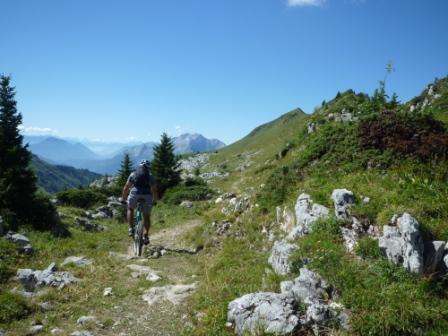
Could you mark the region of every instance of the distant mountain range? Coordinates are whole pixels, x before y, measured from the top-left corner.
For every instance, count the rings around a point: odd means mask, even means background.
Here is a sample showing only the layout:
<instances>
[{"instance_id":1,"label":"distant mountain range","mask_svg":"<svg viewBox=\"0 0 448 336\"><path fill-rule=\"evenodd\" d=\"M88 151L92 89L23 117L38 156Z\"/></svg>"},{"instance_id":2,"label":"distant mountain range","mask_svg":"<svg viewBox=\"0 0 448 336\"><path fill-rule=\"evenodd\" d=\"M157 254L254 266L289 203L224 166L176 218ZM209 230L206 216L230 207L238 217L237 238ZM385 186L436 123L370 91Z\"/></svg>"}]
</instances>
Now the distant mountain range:
<instances>
[{"instance_id":1,"label":"distant mountain range","mask_svg":"<svg viewBox=\"0 0 448 336\"><path fill-rule=\"evenodd\" d=\"M115 148L115 154L107 157L91 150L98 147L98 143L90 142L75 142L71 140L49 136L24 136L24 143L28 143L30 151L49 163L56 164L65 165L88 170L101 174L115 174L118 169L123 158L124 153L128 153L135 165L143 159L151 160L153 157L153 148L156 143L152 142L131 145L121 144L113 143L110 148L105 143L101 148L102 154L106 151ZM223 148L226 144L216 139L208 139L199 134L184 134L173 139L175 145L176 153L180 154L211 151Z\"/></svg>"},{"instance_id":2,"label":"distant mountain range","mask_svg":"<svg viewBox=\"0 0 448 336\"><path fill-rule=\"evenodd\" d=\"M81 186L88 186L93 181L101 177L101 175L84 169L78 169L71 167L60 165L53 165L42 160L38 156L34 155L32 157L32 166L38 179L38 186L46 191L51 193L61 191L68 188L73 188Z\"/></svg>"}]
</instances>

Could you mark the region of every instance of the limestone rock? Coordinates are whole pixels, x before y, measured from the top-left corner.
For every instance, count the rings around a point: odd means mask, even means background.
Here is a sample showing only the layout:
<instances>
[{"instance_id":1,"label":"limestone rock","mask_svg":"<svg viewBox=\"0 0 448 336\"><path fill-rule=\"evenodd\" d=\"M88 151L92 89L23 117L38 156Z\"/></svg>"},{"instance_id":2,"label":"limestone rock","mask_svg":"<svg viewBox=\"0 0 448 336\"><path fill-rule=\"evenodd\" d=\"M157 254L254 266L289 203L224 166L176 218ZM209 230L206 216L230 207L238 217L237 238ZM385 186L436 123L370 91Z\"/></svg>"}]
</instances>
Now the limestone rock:
<instances>
[{"instance_id":1,"label":"limestone rock","mask_svg":"<svg viewBox=\"0 0 448 336\"><path fill-rule=\"evenodd\" d=\"M346 189L335 189L332 193L331 197L334 203L336 217L340 219L347 220L351 218L349 211L350 207L355 203L354 193Z\"/></svg>"},{"instance_id":2,"label":"limestone rock","mask_svg":"<svg viewBox=\"0 0 448 336\"><path fill-rule=\"evenodd\" d=\"M108 288L105 288L103 292L103 296L111 296L112 294L112 288L110 287L106 287Z\"/></svg>"},{"instance_id":3,"label":"limestone rock","mask_svg":"<svg viewBox=\"0 0 448 336\"><path fill-rule=\"evenodd\" d=\"M17 244L21 247L22 251L26 253L27 254L32 254L34 251L31 245L29 240L25 235L13 232L14 231L10 231L6 234L5 238Z\"/></svg>"},{"instance_id":4,"label":"limestone rock","mask_svg":"<svg viewBox=\"0 0 448 336\"><path fill-rule=\"evenodd\" d=\"M20 281L24 287L27 292L33 292L36 287L48 286L52 286L61 289L70 284L79 282L80 281L69 272L57 272L56 269L55 263L51 263L44 271L36 270L34 271L30 269L18 269L17 273L17 277Z\"/></svg>"},{"instance_id":5,"label":"limestone rock","mask_svg":"<svg viewBox=\"0 0 448 336\"><path fill-rule=\"evenodd\" d=\"M288 234L293 231L293 230L295 226L295 217L293 212L286 207L283 208L283 210L279 207L276 208L277 212L277 223L282 231Z\"/></svg>"},{"instance_id":6,"label":"limestone rock","mask_svg":"<svg viewBox=\"0 0 448 336\"><path fill-rule=\"evenodd\" d=\"M29 330L28 335L36 335L42 332L44 328L44 326L40 324L39 324L32 326Z\"/></svg>"},{"instance_id":7,"label":"limestone rock","mask_svg":"<svg viewBox=\"0 0 448 336\"><path fill-rule=\"evenodd\" d=\"M91 333L91 332L83 330L79 331L76 331L71 334L71 336L93 336L95 335Z\"/></svg>"},{"instance_id":8,"label":"limestone rock","mask_svg":"<svg viewBox=\"0 0 448 336\"><path fill-rule=\"evenodd\" d=\"M282 293L293 297L297 300L302 301L308 300L308 302L316 300L324 300L328 299L330 287L327 283L321 276L314 272L304 267L300 269L300 275L295 279L281 284Z\"/></svg>"},{"instance_id":9,"label":"limestone rock","mask_svg":"<svg viewBox=\"0 0 448 336\"><path fill-rule=\"evenodd\" d=\"M346 228L345 227L341 227L342 238L343 238L345 247L348 252L354 252L354 250L357 244L357 242L359 238L358 234L355 230Z\"/></svg>"},{"instance_id":10,"label":"limestone rock","mask_svg":"<svg viewBox=\"0 0 448 336\"><path fill-rule=\"evenodd\" d=\"M415 273L421 273L423 270L423 242L420 233L420 226L417 220L407 213L405 213L400 217L394 216L391 223L397 226L391 226L385 225L383 228L383 235L379 240L379 247L384 252L388 259L390 261L397 265L401 265L409 271Z\"/></svg>"},{"instance_id":11,"label":"limestone rock","mask_svg":"<svg viewBox=\"0 0 448 336\"><path fill-rule=\"evenodd\" d=\"M180 207L191 208L193 207L193 202L192 202L188 200L185 200L180 203Z\"/></svg>"},{"instance_id":12,"label":"limestone rock","mask_svg":"<svg viewBox=\"0 0 448 336\"><path fill-rule=\"evenodd\" d=\"M170 302L175 305L178 304L189 296L195 291L197 287L197 282L192 284L186 285L181 284L175 285L169 285L161 287L152 287L144 292L143 296L143 300L147 302L150 306L156 303L161 301L166 300Z\"/></svg>"},{"instance_id":13,"label":"limestone rock","mask_svg":"<svg viewBox=\"0 0 448 336\"><path fill-rule=\"evenodd\" d=\"M82 317L78 318L77 323L79 325L85 326L85 325L97 323L97 318L94 316L80 316Z\"/></svg>"},{"instance_id":14,"label":"limestone rock","mask_svg":"<svg viewBox=\"0 0 448 336\"><path fill-rule=\"evenodd\" d=\"M272 267L277 274L281 275L285 275L291 272L291 267L292 267L291 263L289 259L293 253L297 248L297 245L289 243L285 240L275 241L273 246L271 254L268 260L268 262Z\"/></svg>"},{"instance_id":15,"label":"limestone rock","mask_svg":"<svg viewBox=\"0 0 448 336\"><path fill-rule=\"evenodd\" d=\"M157 274L158 272L147 266L139 265L135 264L131 264L126 266L134 272L130 273L133 278L138 278L144 276L145 276L147 281L156 282L158 281L162 278Z\"/></svg>"},{"instance_id":16,"label":"limestone rock","mask_svg":"<svg viewBox=\"0 0 448 336\"><path fill-rule=\"evenodd\" d=\"M309 233L312 231L312 225L317 219L327 217L329 213L329 209L324 206L314 203L313 202L308 194L303 193L299 196L295 206L296 222L296 227L292 230L288 236L289 239L296 239Z\"/></svg>"},{"instance_id":17,"label":"limestone rock","mask_svg":"<svg viewBox=\"0 0 448 336\"><path fill-rule=\"evenodd\" d=\"M274 293L255 293L245 295L231 302L228 307L228 311L227 320L234 325L236 335L244 335L247 331L251 334L255 334L260 331L271 334L280 335L287 335L292 333L300 324L296 309L295 303L293 298L287 295Z\"/></svg>"}]
</instances>

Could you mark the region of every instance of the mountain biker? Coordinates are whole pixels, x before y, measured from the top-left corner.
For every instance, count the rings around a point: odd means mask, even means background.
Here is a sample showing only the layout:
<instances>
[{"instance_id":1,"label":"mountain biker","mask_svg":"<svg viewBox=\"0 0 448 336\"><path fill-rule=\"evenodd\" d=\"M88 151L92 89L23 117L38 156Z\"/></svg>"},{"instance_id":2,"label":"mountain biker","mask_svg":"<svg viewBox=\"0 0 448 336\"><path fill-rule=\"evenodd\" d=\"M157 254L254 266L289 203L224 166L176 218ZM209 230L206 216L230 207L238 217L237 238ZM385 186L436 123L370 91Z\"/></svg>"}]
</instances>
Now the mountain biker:
<instances>
[{"instance_id":1,"label":"mountain biker","mask_svg":"<svg viewBox=\"0 0 448 336\"><path fill-rule=\"evenodd\" d=\"M136 170L132 173L130 175L123 189L122 195L122 199L127 201L128 206L127 213L127 219L129 227L128 232L131 238L134 234L133 220L134 218L134 210L137 206L139 202L141 202L144 222L143 243L146 245L150 244L148 235L150 226L150 218L152 206L157 204L158 196L155 178L150 173L150 162L147 160L142 160Z\"/></svg>"}]
</instances>

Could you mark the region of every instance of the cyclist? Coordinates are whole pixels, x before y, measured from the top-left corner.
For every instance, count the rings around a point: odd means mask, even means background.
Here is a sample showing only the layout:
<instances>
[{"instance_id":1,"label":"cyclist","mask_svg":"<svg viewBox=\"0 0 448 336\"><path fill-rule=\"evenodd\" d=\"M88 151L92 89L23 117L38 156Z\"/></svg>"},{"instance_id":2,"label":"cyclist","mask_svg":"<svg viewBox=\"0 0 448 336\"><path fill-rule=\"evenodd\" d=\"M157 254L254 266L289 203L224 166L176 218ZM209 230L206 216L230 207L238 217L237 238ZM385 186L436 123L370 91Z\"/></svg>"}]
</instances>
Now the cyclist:
<instances>
[{"instance_id":1,"label":"cyclist","mask_svg":"<svg viewBox=\"0 0 448 336\"><path fill-rule=\"evenodd\" d=\"M123 189L122 196L123 201L127 199L128 208L127 211L127 219L129 227L128 232L131 238L134 234L134 228L133 224L134 214L134 210L140 201L141 204L144 222L143 243L146 245L150 244L148 235L150 226L150 218L152 206L157 204L158 197L155 178L150 173L150 162L147 160L142 160L136 170L132 173L130 175Z\"/></svg>"}]
</instances>

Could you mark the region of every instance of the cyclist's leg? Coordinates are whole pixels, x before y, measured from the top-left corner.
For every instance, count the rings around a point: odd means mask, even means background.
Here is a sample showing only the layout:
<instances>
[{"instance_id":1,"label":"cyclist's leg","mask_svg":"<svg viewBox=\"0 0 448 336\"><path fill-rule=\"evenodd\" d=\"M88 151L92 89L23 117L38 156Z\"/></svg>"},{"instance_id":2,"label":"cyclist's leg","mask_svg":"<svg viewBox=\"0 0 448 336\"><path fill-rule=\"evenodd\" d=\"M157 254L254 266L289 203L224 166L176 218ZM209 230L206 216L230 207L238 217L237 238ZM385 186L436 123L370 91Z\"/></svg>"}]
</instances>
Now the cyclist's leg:
<instances>
[{"instance_id":1,"label":"cyclist's leg","mask_svg":"<svg viewBox=\"0 0 448 336\"><path fill-rule=\"evenodd\" d=\"M149 232L150 226L150 219L152 203L152 197L149 195L145 195L144 199L143 208L144 229L144 235L147 236Z\"/></svg>"},{"instance_id":2,"label":"cyclist's leg","mask_svg":"<svg viewBox=\"0 0 448 336\"><path fill-rule=\"evenodd\" d=\"M131 192L128 197L127 204L128 202L127 216L127 220L130 231L131 230L133 229L134 215L134 209L136 208L138 201L138 197L135 193Z\"/></svg>"},{"instance_id":3,"label":"cyclist's leg","mask_svg":"<svg viewBox=\"0 0 448 336\"><path fill-rule=\"evenodd\" d=\"M149 233L150 226L151 222L150 220L151 210L149 209L143 213L144 225L144 235L148 235Z\"/></svg>"}]
</instances>

